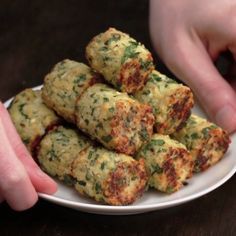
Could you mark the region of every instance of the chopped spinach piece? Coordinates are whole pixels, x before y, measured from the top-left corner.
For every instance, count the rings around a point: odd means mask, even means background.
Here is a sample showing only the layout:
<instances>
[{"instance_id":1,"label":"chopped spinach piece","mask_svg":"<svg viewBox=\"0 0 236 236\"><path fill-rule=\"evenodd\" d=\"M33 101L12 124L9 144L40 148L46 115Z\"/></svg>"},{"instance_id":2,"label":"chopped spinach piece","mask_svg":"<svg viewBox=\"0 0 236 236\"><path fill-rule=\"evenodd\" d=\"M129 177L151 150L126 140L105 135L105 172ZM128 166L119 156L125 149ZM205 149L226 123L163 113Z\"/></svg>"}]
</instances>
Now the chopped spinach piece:
<instances>
[{"instance_id":1,"label":"chopped spinach piece","mask_svg":"<svg viewBox=\"0 0 236 236\"><path fill-rule=\"evenodd\" d=\"M153 65L152 61L148 61L150 60L143 61L141 58L140 63L141 63L141 67L143 70L147 70Z\"/></svg>"},{"instance_id":2,"label":"chopped spinach piece","mask_svg":"<svg viewBox=\"0 0 236 236\"><path fill-rule=\"evenodd\" d=\"M48 156L49 154L49 161L53 161L57 159L58 159L58 157L53 147L51 147L53 148L49 150L47 154Z\"/></svg>"},{"instance_id":3,"label":"chopped spinach piece","mask_svg":"<svg viewBox=\"0 0 236 236\"><path fill-rule=\"evenodd\" d=\"M98 183L96 183L95 186L96 193L102 192L101 191L101 185Z\"/></svg>"},{"instance_id":4,"label":"chopped spinach piece","mask_svg":"<svg viewBox=\"0 0 236 236\"><path fill-rule=\"evenodd\" d=\"M162 78L159 76L153 73L151 75L151 81L153 82L157 81L158 82L162 81Z\"/></svg>"},{"instance_id":5,"label":"chopped spinach piece","mask_svg":"<svg viewBox=\"0 0 236 236\"><path fill-rule=\"evenodd\" d=\"M84 186L86 186L86 182L81 180L79 180L77 181L79 185Z\"/></svg>"},{"instance_id":6,"label":"chopped spinach piece","mask_svg":"<svg viewBox=\"0 0 236 236\"><path fill-rule=\"evenodd\" d=\"M107 162L102 162L100 168L102 169L100 170L104 170L106 163Z\"/></svg>"},{"instance_id":7,"label":"chopped spinach piece","mask_svg":"<svg viewBox=\"0 0 236 236\"><path fill-rule=\"evenodd\" d=\"M107 110L110 110L108 111L112 113L116 110L115 109L114 107L111 107Z\"/></svg>"},{"instance_id":8,"label":"chopped spinach piece","mask_svg":"<svg viewBox=\"0 0 236 236\"><path fill-rule=\"evenodd\" d=\"M130 45L126 47L123 55L121 59L121 62L122 64L127 60L131 58L133 58L138 57L136 56L140 53L136 51L136 49L138 45L137 43L131 42L130 41Z\"/></svg>"},{"instance_id":9,"label":"chopped spinach piece","mask_svg":"<svg viewBox=\"0 0 236 236\"><path fill-rule=\"evenodd\" d=\"M63 180L64 183L68 185L73 185L77 182L76 179L69 175L65 174Z\"/></svg>"},{"instance_id":10,"label":"chopped spinach piece","mask_svg":"<svg viewBox=\"0 0 236 236\"><path fill-rule=\"evenodd\" d=\"M109 98L105 97L103 97L103 101L105 102L109 102Z\"/></svg>"},{"instance_id":11,"label":"chopped spinach piece","mask_svg":"<svg viewBox=\"0 0 236 236\"><path fill-rule=\"evenodd\" d=\"M102 136L101 139L105 142L107 143L111 141L112 140L112 136L110 135L106 135L108 136Z\"/></svg>"},{"instance_id":12,"label":"chopped spinach piece","mask_svg":"<svg viewBox=\"0 0 236 236\"><path fill-rule=\"evenodd\" d=\"M143 128L139 133L141 137L142 140L148 140L149 139L149 135L146 128Z\"/></svg>"},{"instance_id":13,"label":"chopped spinach piece","mask_svg":"<svg viewBox=\"0 0 236 236\"><path fill-rule=\"evenodd\" d=\"M110 45L112 42L116 42L120 40L121 36L120 34L114 33L113 35L112 33L111 39L110 37L107 41L106 40L104 44L106 45Z\"/></svg>"},{"instance_id":14,"label":"chopped spinach piece","mask_svg":"<svg viewBox=\"0 0 236 236\"><path fill-rule=\"evenodd\" d=\"M28 115L24 113L24 109L23 111L25 105L27 104L24 103L19 105L19 110L21 114L21 115L25 117L25 119L29 119Z\"/></svg>"},{"instance_id":15,"label":"chopped spinach piece","mask_svg":"<svg viewBox=\"0 0 236 236\"><path fill-rule=\"evenodd\" d=\"M199 133L192 133L191 136L192 139L196 139L200 138L198 134Z\"/></svg>"},{"instance_id":16,"label":"chopped spinach piece","mask_svg":"<svg viewBox=\"0 0 236 236\"><path fill-rule=\"evenodd\" d=\"M163 173L163 169L157 164L153 165L155 164L152 164L150 170L151 168L151 174L153 175L155 173L159 174Z\"/></svg>"}]
</instances>

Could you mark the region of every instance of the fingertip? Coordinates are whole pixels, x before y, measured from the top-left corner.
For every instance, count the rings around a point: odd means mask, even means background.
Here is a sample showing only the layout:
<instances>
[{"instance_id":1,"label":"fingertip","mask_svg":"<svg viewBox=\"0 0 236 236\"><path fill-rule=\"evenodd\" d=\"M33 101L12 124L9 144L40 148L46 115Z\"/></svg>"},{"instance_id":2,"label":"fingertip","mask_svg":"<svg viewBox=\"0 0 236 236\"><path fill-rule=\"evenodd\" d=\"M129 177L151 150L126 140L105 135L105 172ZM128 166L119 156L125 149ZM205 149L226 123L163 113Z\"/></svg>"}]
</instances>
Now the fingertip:
<instances>
[{"instance_id":1,"label":"fingertip","mask_svg":"<svg viewBox=\"0 0 236 236\"><path fill-rule=\"evenodd\" d=\"M217 111L217 112L215 116L215 120L217 124L227 131L228 133L232 133L236 131L236 109L231 105L226 105L222 107Z\"/></svg>"},{"instance_id":2,"label":"fingertip","mask_svg":"<svg viewBox=\"0 0 236 236\"><path fill-rule=\"evenodd\" d=\"M38 170L34 171L34 175L30 174L31 178L31 180L37 191L37 192L49 194L54 194L57 190L57 183L50 177L46 174L40 169L36 169Z\"/></svg>"},{"instance_id":3,"label":"fingertip","mask_svg":"<svg viewBox=\"0 0 236 236\"><path fill-rule=\"evenodd\" d=\"M58 186L56 182L52 180L51 180L49 184L48 182L48 186L43 192L48 194L51 195L52 195L57 192L58 188Z\"/></svg>"},{"instance_id":4,"label":"fingertip","mask_svg":"<svg viewBox=\"0 0 236 236\"><path fill-rule=\"evenodd\" d=\"M57 192L58 188L58 186L56 182L52 179L49 176L47 179L47 183L45 183L45 185L40 188L40 192L43 193L44 193L52 195L56 192Z\"/></svg>"}]
</instances>

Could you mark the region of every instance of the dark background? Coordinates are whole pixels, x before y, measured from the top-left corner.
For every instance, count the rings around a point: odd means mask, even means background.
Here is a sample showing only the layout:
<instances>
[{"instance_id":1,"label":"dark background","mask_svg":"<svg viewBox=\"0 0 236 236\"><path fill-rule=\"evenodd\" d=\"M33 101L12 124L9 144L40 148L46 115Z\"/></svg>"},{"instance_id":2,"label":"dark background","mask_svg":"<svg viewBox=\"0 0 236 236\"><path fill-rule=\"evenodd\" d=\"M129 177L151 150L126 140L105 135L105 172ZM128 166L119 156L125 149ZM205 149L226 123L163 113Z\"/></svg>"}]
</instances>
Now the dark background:
<instances>
[{"instance_id":1,"label":"dark background","mask_svg":"<svg viewBox=\"0 0 236 236\"><path fill-rule=\"evenodd\" d=\"M0 0L0 69L1 73L0 84L0 99L4 101L25 88L42 84L44 76L54 64L65 58L74 59L85 63L84 51L86 45L91 38L111 26L128 33L142 43L153 52L156 65L162 72L169 73L157 57L151 45L148 29L148 0L126 0L122 1L88 0L84 1L68 0L41 1L37 0L30 1L22 0L17 1L5 0ZM0 205L0 235L55 235L59 236L68 235L188 235L236 235L236 177L234 176L225 184L211 193L191 202L173 208L132 216L103 216L84 213L59 206L40 200L32 209L22 212L14 212L5 203Z\"/></svg>"},{"instance_id":2,"label":"dark background","mask_svg":"<svg viewBox=\"0 0 236 236\"><path fill-rule=\"evenodd\" d=\"M37 0L31 1L21 0L17 1L1 0L0 3L0 67L1 75L0 86L1 90L0 99L4 100L8 98L26 87L42 84L44 76L51 68L56 63L65 58L73 59L81 62L85 62L85 47L92 37L99 33L104 31L111 26L128 33L142 43L153 52L149 36L148 23L148 0L139 0L109 1L101 0L97 1L91 0L65 0L43 1ZM159 64L159 68L164 67Z\"/></svg>"}]
</instances>

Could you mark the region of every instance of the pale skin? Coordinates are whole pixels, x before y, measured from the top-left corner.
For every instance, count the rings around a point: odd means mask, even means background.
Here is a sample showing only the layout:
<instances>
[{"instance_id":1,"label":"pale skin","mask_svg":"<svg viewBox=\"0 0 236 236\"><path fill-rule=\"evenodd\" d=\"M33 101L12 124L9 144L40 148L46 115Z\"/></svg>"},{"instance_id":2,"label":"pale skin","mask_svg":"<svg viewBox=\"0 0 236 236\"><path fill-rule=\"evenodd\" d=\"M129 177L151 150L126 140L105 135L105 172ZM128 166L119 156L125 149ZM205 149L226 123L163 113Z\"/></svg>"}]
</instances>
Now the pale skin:
<instances>
[{"instance_id":1,"label":"pale skin","mask_svg":"<svg viewBox=\"0 0 236 236\"><path fill-rule=\"evenodd\" d=\"M211 119L229 132L236 132L236 89L235 82L225 80L220 74L214 65L214 62L223 51L229 50L236 60L236 1L232 0L219 0L215 1L203 0L150 0L150 31L153 44L159 56L174 74L181 80L191 87L195 95L210 118Z\"/></svg>"},{"instance_id":2,"label":"pale skin","mask_svg":"<svg viewBox=\"0 0 236 236\"><path fill-rule=\"evenodd\" d=\"M57 189L57 185L52 179L42 172L29 153L19 137L7 111L4 107L0 101L0 135L1 139L0 152L0 202L5 201L9 204L11 208L18 211L25 210L33 206L37 202L38 198L38 192L53 194Z\"/></svg>"}]
</instances>

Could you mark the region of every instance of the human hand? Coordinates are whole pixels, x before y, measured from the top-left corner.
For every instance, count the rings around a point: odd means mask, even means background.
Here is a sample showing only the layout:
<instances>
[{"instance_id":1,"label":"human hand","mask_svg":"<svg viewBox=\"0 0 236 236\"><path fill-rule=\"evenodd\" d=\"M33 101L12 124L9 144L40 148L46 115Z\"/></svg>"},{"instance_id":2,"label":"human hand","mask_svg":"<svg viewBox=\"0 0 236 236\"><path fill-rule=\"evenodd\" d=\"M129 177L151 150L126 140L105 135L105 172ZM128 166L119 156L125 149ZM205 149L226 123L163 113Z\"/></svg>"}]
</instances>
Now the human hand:
<instances>
[{"instance_id":1,"label":"human hand","mask_svg":"<svg viewBox=\"0 0 236 236\"><path fill-rule=\"evenodd\" d=\"M236 131L236 94L235 92L236 86L231 87L231 82L224 79L213 64L222 51L229 50L236 60L236 2L232 0L207 1L203 0L150 0L150 32L154 46L162 60L176 76L192 88L200 103L212 120L225 129L230 132Z\"/></svg>"},{"instance_id":2,"label":"human hand","mask_svg":"<svg viewBox=\"0 0 236 236\"><path fill-rule=\"evenodd\" d=\"M43 173L34 161L19 137L7 111L0 101L0 143L1 141L0 150L0 202L5 200L13 209L18 210L24 210L29 208L35 204L38 198L37 192L42 192L52 194L56 191L57 187L55 182L49 177L44 173Z\"/></svg>"}]
</instances>

